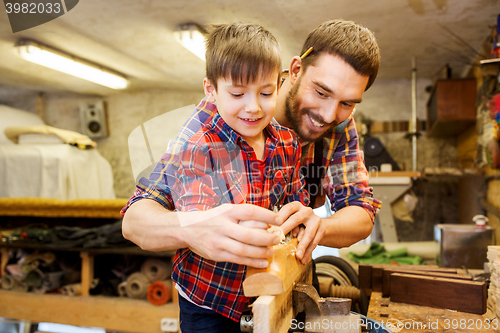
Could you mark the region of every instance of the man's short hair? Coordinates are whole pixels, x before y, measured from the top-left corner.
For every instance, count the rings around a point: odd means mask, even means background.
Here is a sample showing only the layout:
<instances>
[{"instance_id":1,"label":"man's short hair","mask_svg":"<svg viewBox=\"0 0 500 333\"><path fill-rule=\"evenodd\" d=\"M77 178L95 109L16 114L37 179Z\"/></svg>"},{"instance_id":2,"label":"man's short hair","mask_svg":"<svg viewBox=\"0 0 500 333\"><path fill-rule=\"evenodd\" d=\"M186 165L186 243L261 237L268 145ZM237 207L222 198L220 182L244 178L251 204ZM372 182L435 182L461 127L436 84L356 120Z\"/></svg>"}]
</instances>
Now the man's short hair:
<instances>
[{"instance_id":1,"label":"man's short hair","mask_svg":"<svg viewBox=\"0 0 500 333\"><path fill-rule=\"evenodd\" d=\"M305 72L308 66L313 65L319 56L325 52L329 54L338 56L348 63L360 74L370 77L365 91L372 85L377 75L380 63L380 51L374 35L370 30L354 22L339 19L327 21L321 24L309 34L303 46L301 54L304 54L311 46L314 50L306 57L302 60L302 68Z\"/></svg>"},{"instance_id":2,"label":"man's short hair","mask_svg":"<svg viewBox=\"0 0 500 333\"><path fill-rule=\"evenodd\" d=\"M281 75L281 49L279 44L275 38L269 31L258 25L247 23L232 23L234 24L213 25L206 37L206 76L211 82L216 90L218 78L230 79L234 82L245 85L255 81L261 75L265 75L276 72L278 76L278 83Z\"/></svg>"}]
</instances>

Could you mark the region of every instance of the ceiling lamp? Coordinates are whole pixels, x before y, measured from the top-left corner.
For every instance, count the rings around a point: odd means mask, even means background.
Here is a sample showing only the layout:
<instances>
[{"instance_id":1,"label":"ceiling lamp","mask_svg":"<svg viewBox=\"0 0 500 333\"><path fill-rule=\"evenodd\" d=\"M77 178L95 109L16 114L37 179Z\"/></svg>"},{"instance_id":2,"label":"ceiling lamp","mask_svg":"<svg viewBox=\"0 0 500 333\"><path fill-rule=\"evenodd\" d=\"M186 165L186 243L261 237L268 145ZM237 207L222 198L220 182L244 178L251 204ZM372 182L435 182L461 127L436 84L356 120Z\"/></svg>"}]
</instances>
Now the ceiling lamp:
<instances>
[{"instance_id":1,"label":"ceiling lamp","mask_svg":"<svg viewBox=\"0 0 500 333\"><path fill-rule=\"evenodd\" d=\"M182 45L202 60L205 61L205 42L204 33L202 29L198 25L194 24L181 24L175 32L174 30L174 38Z\"/></svg>"},{"instance_id":2,"label":"ceiling lamp","mask_svg":"<svg viewBox=\"0 0 500 333\"><path fill-rule=\"evenodd\" d=\"M114 89L123 89L127 87L129 82L126 78L120 75L100 66L68 54L50 48L46 46L30 40L20 40L16 46L18 52L21 57L31 62L56 70L102 85Z\"/></svg>"}]
</instances>

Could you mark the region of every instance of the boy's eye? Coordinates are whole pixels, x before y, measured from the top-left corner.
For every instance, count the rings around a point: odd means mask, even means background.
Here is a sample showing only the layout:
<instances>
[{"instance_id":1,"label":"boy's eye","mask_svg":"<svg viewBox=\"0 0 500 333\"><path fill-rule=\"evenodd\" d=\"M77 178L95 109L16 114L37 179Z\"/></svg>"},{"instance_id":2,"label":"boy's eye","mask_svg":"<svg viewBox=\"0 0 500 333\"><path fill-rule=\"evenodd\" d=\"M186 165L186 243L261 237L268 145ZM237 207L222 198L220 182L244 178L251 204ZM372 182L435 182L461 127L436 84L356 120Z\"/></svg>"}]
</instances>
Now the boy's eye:
<instances>
[{"instance_id":1,"label":"boy's eye","mask_svg":"<svg viewBox=\"0 0 500 333\"><path fill-rule=\"evenodd\" d=\"M268 93L266 92L264 93L265 92L261 93L262 95L266 97L270 97L274 95L274 92Z\"/></svg>"},{"instance_id":2,"label":"boy's eye","mask_svg":"<svg viewBox=\"0 0 500 333\"><path fill-rule=\"evenodd\" d=\"M231 93L229 94L236 98L243 96L243 94L241 93Z\"/></svg>"}]
</instances>

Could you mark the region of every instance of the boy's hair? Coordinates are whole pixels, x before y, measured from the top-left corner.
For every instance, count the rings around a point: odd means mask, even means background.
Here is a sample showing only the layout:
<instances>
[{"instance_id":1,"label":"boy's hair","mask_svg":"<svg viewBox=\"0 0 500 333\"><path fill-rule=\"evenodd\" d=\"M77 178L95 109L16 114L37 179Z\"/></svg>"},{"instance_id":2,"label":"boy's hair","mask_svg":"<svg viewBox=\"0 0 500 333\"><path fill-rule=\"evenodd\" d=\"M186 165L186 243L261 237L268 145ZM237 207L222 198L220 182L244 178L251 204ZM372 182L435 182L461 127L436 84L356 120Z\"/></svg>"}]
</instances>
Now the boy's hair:
<instances>
[{"instance_id":1,"label":"boy's hair","mask_svg":"<svg viewBox=\"0 0 500 333\"><path fill-rule=\"evenodd\" d=\"M311 32L308 36L303 46L301 54L304 54L311 46L314 50L306 57L302 60L302 69L305 71L307 67L314 64L316 60L323 52L340 57L355 69L359 74L370 77L365 90L366 90L372 85L377 75L380 63L380 53L379 48L373 33L368 29L354 22L340 19L324 22Z\"/></svg>"},{"instance_id":2,"label":"boy's hair","mask_svg":"<svg viewBox=\"0 0 500 333\"><path fill-rule=\"evenodd\" d=\"M219 78L230 79L236 83L244 85L255 81L261 75L266 75L275 72L279 75L277 83L279 82L281 74L281 52L280 45L272 34L261 26L248 23L234 23L232 24L213 25L206 37L206 76L217 91L217 81Z\"/></svg>"}]
</instances>

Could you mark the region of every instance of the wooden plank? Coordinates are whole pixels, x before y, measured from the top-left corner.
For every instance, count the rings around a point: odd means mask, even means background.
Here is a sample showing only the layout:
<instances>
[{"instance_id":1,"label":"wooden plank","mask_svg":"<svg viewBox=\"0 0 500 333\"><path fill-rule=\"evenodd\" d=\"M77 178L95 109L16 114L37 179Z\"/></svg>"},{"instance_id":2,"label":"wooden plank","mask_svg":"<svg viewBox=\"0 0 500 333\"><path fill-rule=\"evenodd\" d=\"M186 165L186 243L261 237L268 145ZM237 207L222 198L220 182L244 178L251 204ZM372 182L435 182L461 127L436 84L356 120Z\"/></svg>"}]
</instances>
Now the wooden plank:
<instances>
[{"instance_id":1,"label":"wooden plank","mask_svg":"<svg viewBox=\"0 0 500 333\"><path fill-rule=\"evenodd\" d=\"M443 273L439 271L438 272L430 270L425 271L417 270L394 268L384 268L383 272L382 295L384 297L390 296L391 292L391 288L390 284L392 273L401 273L414 275L429 276L445 278L457 279L467 281L472 281L472 275L465 275L449 273Z\"/></svg>"},{"instance_id":2,"label":"wooden plank","mask_svg":"<svg viewBox=\"0 0 500 333\"><path fill-rule=\"evenodd\" d=\"M367 289L371 290L372 286L372 265L366 264L359 264L358 269L359 281L359 285L360 289Z\"/></svg>"},{"instance_id":3,"label":"wooden plank","mask_svg":"<svg viewBox=\"0 0 500 333\"><path fill-rule=\"evenodd\" d=\"M382 266L373 266L372 269L372 291L374 291L378 292L382 291L383 275L383 271L384 267Z\"/></svg>"},{"instance_id":4,"label":"wooden plank","mask_svg":"<svg viewBox=\"0 0 500 333\"><path fill-rule=\"evenodd\" d=\"M371 296L368 310L367 317L385 325L394 332L415 333L429 332L438 333L458 332L463 333L484 333L499 332L500 325L499 320L495 318L495 315L489 312L484 315L480 315L430 307L403 303L392 302L387 298L383 298L381 292L373 292Z\"/></svg>"},{"instance_id":5,"label":"wooden plank","mask_svg":"<svg viewBox=\"0 0 500 333\"><path fill-rule=\"evenodd\" d=\"M373 264L371 271L372 272L371 279L372 291L382 292L383 284L383 272L384 268L398 268L415 270L426 271L433 271L447 273L451 273L456 274L457 270L454 268L442 268L438 266L432 265L404 265L382 264Z\"/></svg>"},{"instance_id":6,"label":"wooden plank","mask_svg":"<svg viewBox=\"0 0 500 333\"><path fill-rule=\"evenodd\" d=\"M482 282L468 281L464 281L444 278L430 277L398 273L393 273L391 277L391 294L390 299L394 302L400 302L433 307L443 308L465 312L479 314L485 313L487 308L487 292L486 283Z\"/></svg>"},{"instance_id":7,"label":"wooden plank","mask_svg":"<svg viewBox=\"0 0 500 333\"><path fill-rule=\"evenodd\" d=\"M265 333L287 333L290 327L292 319L298 314L293 305L293 283L285 292L275 296L260 296L252 305L254 328L254 332ZM295 282L312 283L312 262L305 266L307 267L305 268Z\"/></svg>"},{"instance_id":8,"label":"wooden plank","mask_svg":"<svg viewBox=\"0 0 500 333\"><path fill-rule=\"evenodd\" d=\"M264 269L259 269L251 267L247 268L246 278L243 282L243 288L245 296L250 297L265 295L278 295L289 289L290 286L297 282L298 277L302 275L307 266L301 264L295 257L295 251L298 245L298 241L296 238L283 245L277 245L273 247L274 251L273 256L268 267Z\"/></svg>"},{"instance_id":9,"label":"wooden plank","mask_svg":"<svg viewBox=\"0 0 500 333\"><path fill-rule=\"evenodd\" d=\"M104 328L108 331L114 331L140 333L161 333L161 318L178 319L178 304L170 303L160 306L154 306L146 300L139 300L126 298L94 296L83 296L71 297L53 294L40 294L0 290L0 317L23 320L29 320L33 322L54 322L68 325Z\"/></svg>"}]
</instances>

